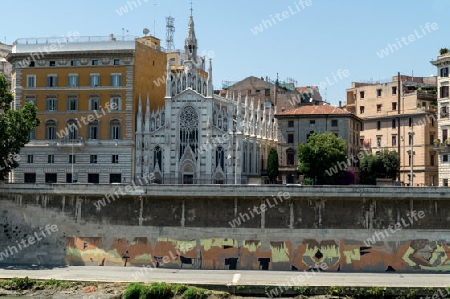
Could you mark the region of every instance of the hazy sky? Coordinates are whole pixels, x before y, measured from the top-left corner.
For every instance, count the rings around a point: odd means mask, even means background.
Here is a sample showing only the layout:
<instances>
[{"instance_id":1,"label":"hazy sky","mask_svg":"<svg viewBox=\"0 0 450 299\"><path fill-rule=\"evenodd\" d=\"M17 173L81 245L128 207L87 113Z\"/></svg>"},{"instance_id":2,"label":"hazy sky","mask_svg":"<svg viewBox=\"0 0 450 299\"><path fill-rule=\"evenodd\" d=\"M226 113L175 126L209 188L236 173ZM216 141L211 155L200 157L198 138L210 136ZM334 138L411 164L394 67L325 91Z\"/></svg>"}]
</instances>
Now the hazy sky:
<instances>
[{"instance_id":1,"label":"hazy sky","mask_svg":"<svg viewBox=\"0 0 450 299\"><path fill-rule=\"evenodd\" d=\"M235 0L221 1L193 0L195 28L199 46L199 54L213 57L213 74L215 89L220 88L223 80L238 81L250 75L276 78L277 72L281 81L291 77L296 80L298 85L321 85L321 94L333 105L345 100L345 91L354 81L385 80L400 72L410 75L414 71L415 76L436 75L436 69L428 62L437 57L440 47L450 47L450 0L407 1L403 0L276 0ZM171 14L175 19L175 48L182 48L187 31L187 24L190 12L190 0L6 0L1 0L3 30L0 34L0 41L11 44L14 40L24 37L61 36L76 32L83 36L106 36L110 34L120 35L124 32L141 37L143 28L147 28L165 43L165 17Z\"/></svg>"}]
</instances>

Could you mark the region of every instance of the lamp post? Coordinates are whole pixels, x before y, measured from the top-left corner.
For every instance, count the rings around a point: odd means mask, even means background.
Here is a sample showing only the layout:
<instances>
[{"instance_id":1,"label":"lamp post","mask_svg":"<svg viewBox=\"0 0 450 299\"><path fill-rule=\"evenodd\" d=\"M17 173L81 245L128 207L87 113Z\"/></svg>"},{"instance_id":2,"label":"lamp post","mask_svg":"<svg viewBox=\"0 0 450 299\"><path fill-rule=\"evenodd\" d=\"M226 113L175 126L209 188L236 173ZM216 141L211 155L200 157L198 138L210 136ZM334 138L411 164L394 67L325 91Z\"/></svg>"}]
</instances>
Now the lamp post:
<instances>
[{"instance_id":1,"label":"lamp post","mask_svg":"<svg viewBox=\"0 0 450 299\"><path fill-rule=\"evenodd\" d=\"M414 154L413 147L414 142L413 141L414 132L410 131L408 133L410 140L411 145L410 156L410 167L411 165L410 174L410 185L411 187L414 186L413 181L413 158Z\"/></svg>"}]
</instances>

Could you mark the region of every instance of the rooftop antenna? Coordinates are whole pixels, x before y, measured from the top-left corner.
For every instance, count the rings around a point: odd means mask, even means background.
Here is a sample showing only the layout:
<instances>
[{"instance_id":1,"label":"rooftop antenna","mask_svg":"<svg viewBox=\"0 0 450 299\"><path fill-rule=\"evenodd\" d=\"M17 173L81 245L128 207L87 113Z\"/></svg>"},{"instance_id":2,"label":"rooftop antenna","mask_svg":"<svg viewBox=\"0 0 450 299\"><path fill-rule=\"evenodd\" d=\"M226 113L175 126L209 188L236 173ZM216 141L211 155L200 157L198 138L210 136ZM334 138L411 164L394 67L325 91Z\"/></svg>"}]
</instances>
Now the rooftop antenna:
<instances>
[{"instance_id":1,"label":"rooftop antenna","mask_svg":"<svg viewBox=\"0 0 450 299\"><path fill-rule=\"evenodd\" d=\"M174 35L175 29L174 22L174 18L170 16L166 17L166 48L168 51L171 50L175 50L174 41Z\"/></svg>"},{"instance_id":2,"label":"rooftop antenna","mask_svg":"<svg viewBox=\"0 0 450 299\"><path fill-rule=\"evenodd\" d=\"M148 28L144 28L143 31L143 33L146 37L150 32L150 30Z\"/></svg>"},{"instance_id":3,"label":"rooftop antenna","mask_svg":"<svg viewBox=\"0 0 450 299\"><path fill-rule=\"evenodd\" d=\"M155 38L157 36L156 31L156 27L157 11L157 0L155 0L154 5L155 9L154 7L154 14L155 12L154 19L154 34Z\"/></svg>"},{"instance_id":4,"label":"rooftop antenna","mask_svg":"<svg viewBox=\"0 0 450 299\"><path fill-rule=\"evenodd\" d=\"M190 7L191 5L190 10L190 15L192 18L193 14L193 4L192 0L190 2Z\"/></svg>"}]
</instances>

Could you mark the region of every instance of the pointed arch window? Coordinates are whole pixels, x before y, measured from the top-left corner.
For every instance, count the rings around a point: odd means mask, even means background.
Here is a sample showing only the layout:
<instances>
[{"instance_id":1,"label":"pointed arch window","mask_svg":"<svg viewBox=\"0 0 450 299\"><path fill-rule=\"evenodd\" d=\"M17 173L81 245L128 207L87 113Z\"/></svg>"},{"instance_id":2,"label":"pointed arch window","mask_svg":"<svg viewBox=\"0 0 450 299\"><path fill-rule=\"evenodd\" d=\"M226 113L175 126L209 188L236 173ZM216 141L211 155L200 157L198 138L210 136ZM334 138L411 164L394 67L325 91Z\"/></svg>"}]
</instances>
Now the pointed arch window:
<instances>
[{"instance_id":1,"label":"pointed arch window","mask_svg":"<svg viewBox=\"0 0 450 299\"><path fill-rule=\"evenodd\" d=\"M160 147L161 146L156 146L154 150L154 153L153 158L154 156L153 164L155 168L157 165L162 172L162 151Z\"/></svg>"},{"instance_id":2,"label":"pointed arch window","mask_svg":"<svg viewBox=\"0 0 450 299\"><path fill-rule=\"evenodd\" d=\"M195 154L198 147L198 128L199 118L197 112L195 108L191 106L187 106L181 111L180 116L180 148L179 147L180 153L180 158L182 157L188 145Z\"/></svg>"},{"instance_id":3,"label":"pointed arch window","mask_svg":"<svg viewBox=\"0 0 450 299\"><path fill-rule=\"evenodd\" d=\"M224 150L220 145L216 150L216 168L218 168L220 166L223 171L224 169L224 160L225 162Z\"/></svg>"}]
</instances>

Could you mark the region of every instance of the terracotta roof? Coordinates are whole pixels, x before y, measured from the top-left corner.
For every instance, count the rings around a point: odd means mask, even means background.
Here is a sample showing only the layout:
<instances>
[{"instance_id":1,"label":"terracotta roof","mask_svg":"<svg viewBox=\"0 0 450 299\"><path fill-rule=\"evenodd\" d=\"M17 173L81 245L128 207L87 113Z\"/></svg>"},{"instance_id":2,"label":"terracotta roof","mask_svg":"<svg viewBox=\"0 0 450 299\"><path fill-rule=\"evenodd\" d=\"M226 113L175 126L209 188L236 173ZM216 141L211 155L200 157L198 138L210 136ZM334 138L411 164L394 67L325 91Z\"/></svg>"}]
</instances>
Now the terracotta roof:
<instances>
[{"instance_id":1,"label":"terracotta roof","mask_svg":"<svg viewBox=\"0 0 450 299\"><path fill-rule=\"evenodd\" d=\"M351 114L350 112L344 109L338 107L327 105L323 105L317 106L309 105L307 106L303 106L290 110L278 113L277 115L293 115L291 116L298 115L318 115L335 114L333 115L340 114Z\"/></svg>"}]
</instances>

